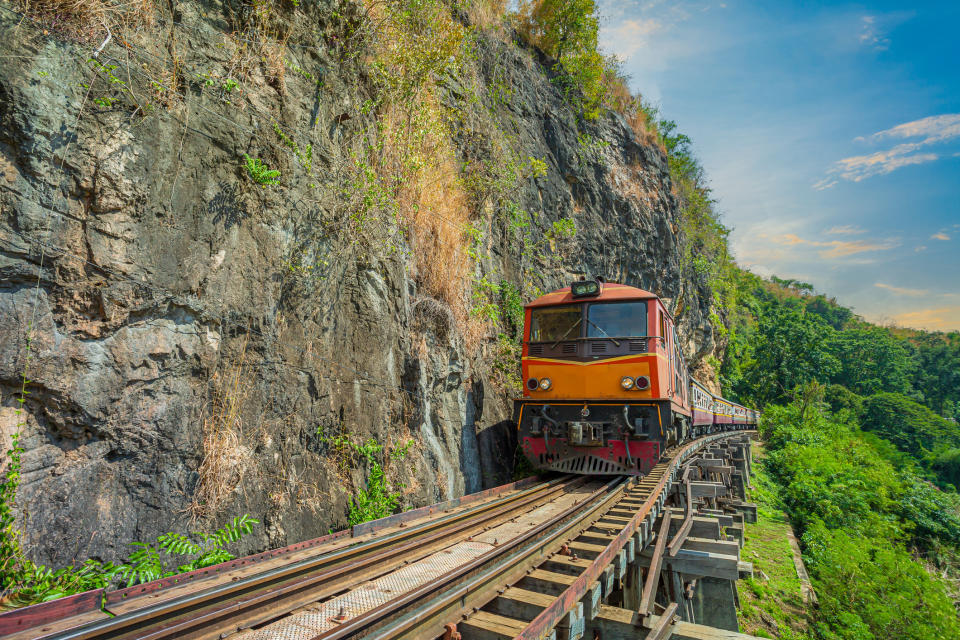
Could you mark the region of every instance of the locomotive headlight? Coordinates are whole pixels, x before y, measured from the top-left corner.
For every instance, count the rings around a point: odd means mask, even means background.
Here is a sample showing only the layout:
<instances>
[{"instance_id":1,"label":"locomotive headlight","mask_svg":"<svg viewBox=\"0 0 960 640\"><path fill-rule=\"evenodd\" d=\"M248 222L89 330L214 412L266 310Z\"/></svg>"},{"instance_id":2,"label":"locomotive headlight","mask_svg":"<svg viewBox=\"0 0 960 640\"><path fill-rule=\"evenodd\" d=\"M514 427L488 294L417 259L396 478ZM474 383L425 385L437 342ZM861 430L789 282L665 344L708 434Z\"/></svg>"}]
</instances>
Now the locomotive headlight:
<instances>
[{"instance_id":1,"label":"locomotive headlight","mask_svg":"<svg viewBox=\"0 0 960 640\"><path fill-rule=\"evenodd\" d=\"M552 385L552 381L548 378L544 378L540 380L539 387L541 390L546 391L550 389Z\"/></svg>"},{"instance_id":2,"label":"locomotive headlight","mask_svg":"<svg viewBox=\"0 0 960 640\"><path fill-rule=\"evenodd\" d=\"M528 389L532 391L538 389L539 385L539 381L535 378L531 378L527 380L526 385Z\"/></svg>"},{"instance_id":3,"label":"locomotive headlight","mask_svg":"<svg viewBox=\"0 0 960 640\"><path fill-rule=\"evenodd\" d=\"M646 376L637 376L635 379L635 385L638 390L646 390L650 385L650 379Z\"/></svg>"},{"instance_id":4,"label":"locomotive headlight","mask_svg":"<svg viewBox=\"0 0 960 640\"><path fill-rule=\"evenodd\" d=\"M621 386L624 390L629 390L634 387L634 379L628 376L622 377L620 382Z\"/></svg>"}]
</instances>

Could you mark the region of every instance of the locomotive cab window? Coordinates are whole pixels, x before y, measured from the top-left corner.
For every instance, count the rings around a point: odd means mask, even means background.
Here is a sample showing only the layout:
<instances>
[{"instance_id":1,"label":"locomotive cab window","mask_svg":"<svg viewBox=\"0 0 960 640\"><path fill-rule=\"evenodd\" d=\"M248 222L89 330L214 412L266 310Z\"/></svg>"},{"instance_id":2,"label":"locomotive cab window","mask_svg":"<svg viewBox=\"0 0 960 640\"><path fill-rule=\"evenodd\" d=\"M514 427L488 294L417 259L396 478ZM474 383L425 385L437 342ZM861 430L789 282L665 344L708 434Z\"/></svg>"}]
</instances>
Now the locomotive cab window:
<instances>
[{"instance_id":1,"label":"locomotive cab window","mask_svg":"<svg viewBox=\"0 0 960 640\"><path fill-rule=\"evenodd\" d=\"M582 321L582 305L565 305L567 306L549 307L534 309L531 313L530 335L529 342L555 342L563 340L573 340L580 337L580 325Z\"/></svg>"},{"instance_id":2,"label":"locomotive cab window","mask_svg":"<svg viewBox=\"0 0 960 640\"><path fill-rule=\"evenodd\" d=\"M647 302L618 302L614 303L593 304L588 307L587 314L587 337L595 338L602 337L643 337L647 335Z\"/></svg>"}]
</instances>

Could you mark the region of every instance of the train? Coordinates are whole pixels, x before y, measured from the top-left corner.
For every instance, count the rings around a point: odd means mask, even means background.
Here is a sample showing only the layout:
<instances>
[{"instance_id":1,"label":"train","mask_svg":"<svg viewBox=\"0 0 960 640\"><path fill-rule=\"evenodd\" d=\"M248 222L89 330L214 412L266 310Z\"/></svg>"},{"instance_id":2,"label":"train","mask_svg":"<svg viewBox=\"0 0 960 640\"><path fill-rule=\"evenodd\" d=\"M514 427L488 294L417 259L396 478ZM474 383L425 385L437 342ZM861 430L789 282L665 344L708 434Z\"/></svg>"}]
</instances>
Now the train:
<instances>
[{"instance_id":1,"label":"train","mask_svg":"<svg viewBox=\"0 0 960 640\"><path fill-rule=\"evenodd\" d=\"M757 427L761 413L712 393L689 373L682 353L675 321L658 295L629 285L613 283L597 277L575 281L569 286L542 296L525 305L521 367L524 386L522 396L513 403L519 443L527 459L535 469L594 475L647 475L668 448L709 433Z\"/></svg>"}]
</instances>

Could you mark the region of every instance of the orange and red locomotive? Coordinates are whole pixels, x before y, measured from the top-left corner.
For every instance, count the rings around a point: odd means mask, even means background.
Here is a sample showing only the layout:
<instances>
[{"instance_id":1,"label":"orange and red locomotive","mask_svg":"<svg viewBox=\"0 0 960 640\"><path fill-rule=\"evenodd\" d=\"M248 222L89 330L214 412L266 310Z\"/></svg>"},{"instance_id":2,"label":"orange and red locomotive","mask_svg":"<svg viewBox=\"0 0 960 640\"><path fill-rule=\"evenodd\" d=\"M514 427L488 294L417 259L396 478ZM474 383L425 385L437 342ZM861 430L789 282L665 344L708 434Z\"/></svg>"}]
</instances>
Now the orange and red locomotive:
<instances>
[{"instance_id":1,"label":"orange and red locomotive","mask_svg":"<svg viewBox=\"0 0 960 640\"><path fill-rule=\"evenodd\" d=\"M524 454L536 468L575 473L645 475L655 466L666 448L705 433L755 426L760 413L711 394L706 387L691 377L684 361L673 318L657 295L631 286L603 282L600 278L575 282L569 287L542 296L526 305L522 355L523 397L515 401L515 417Z\"/></svg>"}]
</instances>

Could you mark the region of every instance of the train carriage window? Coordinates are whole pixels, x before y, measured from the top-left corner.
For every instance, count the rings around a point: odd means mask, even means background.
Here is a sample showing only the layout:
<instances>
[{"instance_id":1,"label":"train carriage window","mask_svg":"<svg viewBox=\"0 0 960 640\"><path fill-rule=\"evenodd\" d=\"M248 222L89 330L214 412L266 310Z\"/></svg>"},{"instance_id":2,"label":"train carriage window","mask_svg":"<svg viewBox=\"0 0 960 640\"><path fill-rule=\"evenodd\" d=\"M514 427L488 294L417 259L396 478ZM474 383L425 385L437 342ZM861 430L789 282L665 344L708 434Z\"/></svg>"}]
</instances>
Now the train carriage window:
<instances>
[{"instance_id":1,"label":"train carriage window","mask_svg":"<svg viewBox=\"0 0 960 640\"><path fill-rule=\"evenodd\" d=\"M647 335L647 302L618 302L614 303L591 304L588 309L587 318L587 337L643 337Z\"/></svg>"},{"instance_id":2,"label":"train carriage window","mask_svg":"<svg viewBox=\"0 0 960 640\"><path fill-rule=\"evenodd\" d=\"M582 305L564 305L566 306L546 307L535 309L531 312L530 342L555 342L568 339L576 339L580 337L580 326L582 322Z\"/></svg>"}]
</instances>

